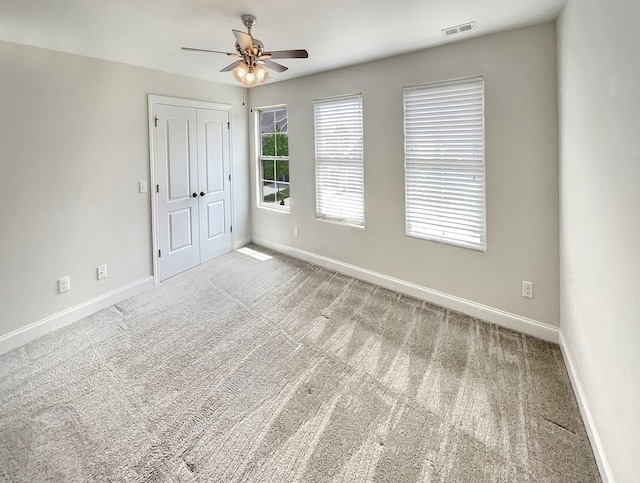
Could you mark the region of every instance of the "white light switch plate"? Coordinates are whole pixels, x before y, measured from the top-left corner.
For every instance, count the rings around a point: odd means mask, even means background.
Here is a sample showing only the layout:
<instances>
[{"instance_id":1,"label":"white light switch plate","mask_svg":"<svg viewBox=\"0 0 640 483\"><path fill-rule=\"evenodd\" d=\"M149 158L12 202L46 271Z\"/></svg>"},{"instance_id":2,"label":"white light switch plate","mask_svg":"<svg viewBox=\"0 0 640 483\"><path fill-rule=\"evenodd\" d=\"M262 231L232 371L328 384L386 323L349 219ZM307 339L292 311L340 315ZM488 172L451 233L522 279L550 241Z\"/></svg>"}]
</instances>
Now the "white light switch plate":
<instances>
[{"instance_id":1,"label":"white light switch plate","mask_svg":"<svg viewBox=\"0 0 640 483\"><path fill-rule=\"evenodd\" d=\"M97 275L98 281L107 277L107 267L106 265L102 265L98 267L97 268Z\"/></svg>"},{"instance_id":2,"label":"white light switch plate","mask_svg":"<svg viewBox=\"0 0 640 483\"><path fill-rule=\"evenodd\" d=\"M146 180L140 180L139 183L139 193L146 193L148 190L148 184Z\"/></svg>"}]
</instances>

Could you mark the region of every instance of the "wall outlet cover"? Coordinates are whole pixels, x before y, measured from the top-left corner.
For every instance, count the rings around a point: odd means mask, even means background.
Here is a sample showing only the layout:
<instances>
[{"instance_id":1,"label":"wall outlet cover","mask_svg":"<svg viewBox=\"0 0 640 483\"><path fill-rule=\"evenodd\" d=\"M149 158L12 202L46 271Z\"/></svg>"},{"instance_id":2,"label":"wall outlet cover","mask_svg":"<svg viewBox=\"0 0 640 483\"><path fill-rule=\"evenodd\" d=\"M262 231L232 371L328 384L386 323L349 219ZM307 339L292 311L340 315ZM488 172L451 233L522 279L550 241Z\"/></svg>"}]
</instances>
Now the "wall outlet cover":
<instances>
[{"instance_id":1,"label":"wall outlet cover","mask_svg":"<svg viewBox=\"0 0 640 483\"><path fill-rule=\"evenodd\" d=\"M70 290L70 276L66 276L59 279L58 280L58 291L59 293L63 293Z\"/></svg>"}]
</instances>

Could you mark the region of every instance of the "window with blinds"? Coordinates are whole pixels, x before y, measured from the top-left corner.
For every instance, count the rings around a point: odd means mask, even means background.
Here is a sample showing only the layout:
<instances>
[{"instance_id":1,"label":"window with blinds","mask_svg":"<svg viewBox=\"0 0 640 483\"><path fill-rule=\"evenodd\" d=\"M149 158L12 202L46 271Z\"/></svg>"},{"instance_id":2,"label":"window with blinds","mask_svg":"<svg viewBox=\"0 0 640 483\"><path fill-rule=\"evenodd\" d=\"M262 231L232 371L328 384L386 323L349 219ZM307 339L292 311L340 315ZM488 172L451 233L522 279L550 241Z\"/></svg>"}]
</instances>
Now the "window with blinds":
<instances>
[{"instance_id":1,"label":"window with blinds","mask_svg":"<svg viewBox=\"0 0 640 483\"><path fill-rule=\"evenodd\" d=\"M484 120L484 82L482 77L404 88L405 173L405 188L406 234L411 236L484 251L486 246L485 213Z\"/></svg>"},{"instance_id":2,"label":"window with blinds","mask_svg":"<svg viewBox=\"0 0 640 483\"><path fill-rule=\"evenodd\" d=\"M363 115L361 95L356 95L314 101L315 149L316 202L317 217L362 226L364 225L364 176L363 153Z\"/></svg>"}]
</instances>

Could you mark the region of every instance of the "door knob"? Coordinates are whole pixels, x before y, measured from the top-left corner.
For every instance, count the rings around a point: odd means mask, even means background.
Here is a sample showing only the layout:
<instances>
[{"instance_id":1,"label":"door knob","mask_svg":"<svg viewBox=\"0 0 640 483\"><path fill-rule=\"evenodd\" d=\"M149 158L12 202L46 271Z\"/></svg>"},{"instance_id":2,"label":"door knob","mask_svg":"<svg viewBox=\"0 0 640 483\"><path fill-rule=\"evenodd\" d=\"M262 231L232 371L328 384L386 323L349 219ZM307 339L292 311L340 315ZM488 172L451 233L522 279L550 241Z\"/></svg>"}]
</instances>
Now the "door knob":
<instances>
[{"instance_id":1,"label":"door knob","mask_svg":"<svg viewBox=\"0 0 640 483\"><path fill-rule=\"evenodd\" d=\"M195 191L192 195L193 198L194 196L194 198L198 196L196 192Z\"/></svg>"},{"instance_id":2,"label":"door knob","mask_svg":"<svg viewBox=\"0 0 640 483\"><path fill-rule=\"evenodd\" d=\"M205 194L202 190L200 193L200 196L205 196Z\"/></svg>"}]
</instances>

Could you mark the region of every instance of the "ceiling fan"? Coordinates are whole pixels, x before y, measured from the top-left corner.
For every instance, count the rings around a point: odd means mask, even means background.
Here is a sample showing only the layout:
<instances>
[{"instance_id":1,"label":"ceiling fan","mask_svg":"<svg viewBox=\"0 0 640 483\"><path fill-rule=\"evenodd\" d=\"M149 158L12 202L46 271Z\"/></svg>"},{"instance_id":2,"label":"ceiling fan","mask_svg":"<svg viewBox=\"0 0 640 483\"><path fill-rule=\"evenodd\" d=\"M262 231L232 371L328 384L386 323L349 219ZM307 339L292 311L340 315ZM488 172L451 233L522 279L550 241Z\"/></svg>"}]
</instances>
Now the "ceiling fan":
<instances>
[{"instance_id":1,"label":"ceiling fan","mask_svg":"<svg viewBox=\"0 0 640 483\"><path fill-rule=\"evenodd\" d=\"M251 87L257 84L263 84L269 76L268 68L278 72L285 72L289 68L270 59L301 58L308 58L308 53L305 49L274 51L265 51L263 42L252 37L251 32L257 21L254 15L242 15L241 19L248 31L247 33L236 30L231 30L236 39L235 47L236 51L232 53L196 48L182 47L182 50L200 52L218 53L240 58L224 68L220 72L232 71L237 80L246 86Z\"/></svg>"}]
</instances>

